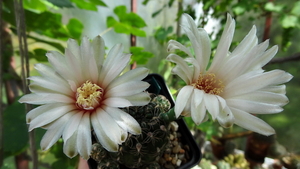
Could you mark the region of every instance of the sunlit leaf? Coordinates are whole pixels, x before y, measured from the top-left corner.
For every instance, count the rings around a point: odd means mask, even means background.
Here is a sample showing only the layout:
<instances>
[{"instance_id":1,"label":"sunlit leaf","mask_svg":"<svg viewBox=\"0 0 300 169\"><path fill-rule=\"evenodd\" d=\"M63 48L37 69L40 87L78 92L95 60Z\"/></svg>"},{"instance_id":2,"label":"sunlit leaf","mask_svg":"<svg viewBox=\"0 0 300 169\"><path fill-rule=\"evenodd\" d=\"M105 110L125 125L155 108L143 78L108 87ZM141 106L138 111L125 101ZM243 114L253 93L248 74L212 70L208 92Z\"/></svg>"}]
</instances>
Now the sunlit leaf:
<instances>
[{"instance_id":1,"label":"sunlit leaf","mask_svg":"<svg viewBox=\"0 0 300 169\"><path fill-rule=\"evenodd\" d=\"M276 5L272 2L267 2L265 5L265 10L273 12L278 12L283 11L281 10L285 7L282 5Z\"/></svg>"},{"instance_id":2,"label":"sunlit leaf","mask_svg":"<svg viewBox=\"0 0 300 169\"><path fill-rule=\"evenodd\" d=\"M47 10L47 6L39 0L23 0L23 5L25 9L38 13L39 13L43 12Z\"/></svg>"},{"instance_id":3,"label":"sunlit leaf","mask_svg":"<svg viewBox=\"0 0 300 169\"><path fill-rule=\"evenodd\" d=\"M65 7L66 8L70 8L74 7L70 1L71 0L46 0L56 6L61 8Z\"/></svg>"},{"instance_id":4,"label":"sunlit leaf","mask_svg":"<svg viewBox=\"0 0 300 169\"><path fill-rule=\"evenodd\" d=\"M66 26L69 32L71 37L69 38L78 39L82 36L81 35L82 31L84 27L83 24L77 19L74 18L70 19L68 24Z\"/></svg>"},{"instance_id":5,"label":"sunlit leaf","mask_svg":"<svg viewBox=\"0 0 300 169\"><path fill-rule=\"evenodd\" d=\"M294 5L292 9L291 14L293 14L299 17L300 15L300 1L297 1Z\"/></svg>"},{"instance_id":6,"label":"sunlit leaf","mask_svg":"<svg viewBox=\"0 0 300 169\"><path fill-rule=\"evenodd\" d=\"M96 11L97 11L97 5L93 3L83 0L70 0L74 3L75 3L78 8L87 10Z\"/></svg>"},{"instance_id":7,"label":"sunlit leaf","mask_svg":"<svg viewBox=\"0 0 300 169\"><path fill-rule=\"evenodd\" d=\"M138 64L146 64L150 58L154 57L154 55L150 52L144 51L144 48L142 47L130 47L130 53L132 53L132 57L131 57L133 62L136 62Z\"/></svg>"},{"instance_id":8,"label":"sunlit leaf","mask_svg":"<svg viewBox=\"0 0 300 169\"><path fill-rule=\"evenodd\" d=\"M284 15L282 19L281 20L281 24L283 28L293 28L297 25L298 19L296 16L290 15Z\"/></svg>"}]
</instances>

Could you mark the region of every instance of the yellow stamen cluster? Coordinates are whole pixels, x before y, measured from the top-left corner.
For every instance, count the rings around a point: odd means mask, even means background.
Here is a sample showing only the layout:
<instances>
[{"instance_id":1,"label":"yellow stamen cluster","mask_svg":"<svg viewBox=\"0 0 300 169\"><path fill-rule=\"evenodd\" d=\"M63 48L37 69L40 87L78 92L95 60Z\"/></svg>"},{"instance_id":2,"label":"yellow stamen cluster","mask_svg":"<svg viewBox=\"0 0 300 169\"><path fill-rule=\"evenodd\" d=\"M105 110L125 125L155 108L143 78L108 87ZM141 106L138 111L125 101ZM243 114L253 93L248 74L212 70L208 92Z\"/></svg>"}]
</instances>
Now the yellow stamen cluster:
<instances>
[{"instance_id":1,"label":"yellow stamen cluster","mask_svg":"<svg viewBox=\"0 0 300 169\"><path fill-rule=\"evenodd\" d=\"M91 83L90 81L86 81L81 87L77 88L76 98L76 102L77 106L86 110L91 110L95 108L95 107L99 105L103 95L103 89L96 84Z\"/></svg>"},{"instance_id":2,"label":"yellow stamen cluster","mask_svg":"<svg viewBox=\"0 0 300 169\"><path fill-rule=\"evenodd\" d=\"M223 82L221 80L217 79L216 78L215 74L211 73L209 73L204 75L200 74L196 82L192 84L194 87L200 90L202 90L206 93L216 95L218 95L222 93L224 88Z\"/></svg>"}]
</instances>

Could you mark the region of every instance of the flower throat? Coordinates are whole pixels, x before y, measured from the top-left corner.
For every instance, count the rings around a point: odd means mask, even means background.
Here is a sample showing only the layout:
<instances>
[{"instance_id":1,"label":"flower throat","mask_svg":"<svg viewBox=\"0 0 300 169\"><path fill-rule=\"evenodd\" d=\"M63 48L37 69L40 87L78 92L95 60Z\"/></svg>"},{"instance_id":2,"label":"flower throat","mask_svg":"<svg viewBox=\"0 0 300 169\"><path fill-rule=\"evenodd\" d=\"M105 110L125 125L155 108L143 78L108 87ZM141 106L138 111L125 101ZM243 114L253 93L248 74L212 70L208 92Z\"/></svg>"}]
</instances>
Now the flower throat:
<instances>
[{"instance_id":1,"label":"flower throat","mask_svg":"<svg viewBox=\"0 0 300 169\"><path fill-rule=\"evenodd\" d=\"M224 86L222 81L216 78L215 74L211 73L209 73L204 75L200 74L196 82L192 84L194 87L200 90L202 90L206 93L215 95L219 95L223 92Z\"/></svg>"}]
</instances>

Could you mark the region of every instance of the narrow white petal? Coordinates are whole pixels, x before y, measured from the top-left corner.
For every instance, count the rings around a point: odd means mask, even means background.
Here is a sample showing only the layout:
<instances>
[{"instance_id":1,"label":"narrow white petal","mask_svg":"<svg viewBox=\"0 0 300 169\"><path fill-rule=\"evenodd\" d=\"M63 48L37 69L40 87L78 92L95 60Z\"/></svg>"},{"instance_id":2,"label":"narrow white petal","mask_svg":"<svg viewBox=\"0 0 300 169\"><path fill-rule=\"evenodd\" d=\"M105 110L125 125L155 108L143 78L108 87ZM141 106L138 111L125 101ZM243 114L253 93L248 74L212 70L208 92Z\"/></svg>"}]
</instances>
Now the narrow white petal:
<instances>
[{"instance_id":1,"label":"narrow white petal","mask_svg":"<svg viewBox=\"0 0 300 169\"><path fill-rule=\"evenodd\" d=\"M31 121L29 127L29 131L34 130L32 129L37 128L45 125L52 122L53 121L59 118L65 114L69 112L74 109L74 106L72 105L65 105L57 107L56 107L52 109L46 111L35 118Z\"/></svg>"},{"instance_id":2,"label":"narrow white petal","mask_svg":"<svg viewBox=\"0 0 300 169\"><path fill-rule=\"evenodd\" d=\"M66 62L65 56L60 53L56 51L51 51L46 54L46 55L48 58L48 60L57 73L58 73L65 79L72 79L72 80L76 79L75 74L70 70L73 68L68 67L67 63Z\"/></svg>"},{"instance_id":3,"label":"narrow white petal","mask_svg":"<svg viewBox=\"0 0 300 169\"><path fill-rule=\"evenodd\" d=\"M173 40L171 40L168 42L168 46L167 48L168 52L173 52L177 49L182 51L186 53L189 57L193 57L193 56L189 49L187 48L183 45L177 41Z\"/></svg>"},{"instance_id":4,"label":"narrow white petal","mask_svg":"<svg viewBox=\"0 0 300 169\"><path fill-rule=\"evenodd\" d=\"M178 65L177 65L172 69L172 73L175 74L181 78L186 84L190 84L191 80L190 81L189 76L187 76L186 72Z\"/></svg>"},{"instance_id":5,"label":"narrow white petal","mask_svg":"<svg viewBox=\"0 0 300 169\"><path fill-rule=\"evenodd\" d=\"M71 52L72 50L72 53L75 57L79 59L80 57L80 49L78 44L77 41L73 39L69 39L67 42L67 50L68 48Z\"/></svg>"},{"instance_id":6,"label":"narrow white petal","mask_svg":"<svg viewBox=\"0 0 300 169\"><path fill-rule=\"evenodd\" d=\"M35 64L34 67L43 77L47 79L52 79L50 80L55 81L61 85L65 85L63 86L68 87L68 85L65 79L56 72L55 71L52 67L49 66L44 64L38 63L39 64Z\"/></svg>"},{"instance_id":7,"label":"narrow white petal","mask_svg":"<svg viewBox=\"0 0 300 169\"><path fill-rule=\"evenodd\" d=\"M140 68L133 69L131 70L126 72L112 81L109 85L106 90L110 90L112 88L120 85L127 82L132 81L139 81L143 79L148 75L149 71L148 69L142 67Z\"/></svg>"},{"instance_id":8,"label":"narrow white petal","mask_svg":"<svg viewBox=\"0 0 300 169\"><path fill-rule=\"evenodd\" d=\"M141 134L141 128L139 124L132 116L125 112L119 109L110 107L105 107L105 111L107 111L110 116L116 121L118 125L126 131L133 134Z\"/></svg>"},{"instance_id":9,"label":"narrow white petal","mask_svg":"<svg viewBox=\"0 0 300 169\"><path fill-rule=\"evenodd\" d=\"M96 113L93 113L91 116L91 121L93 128L98 140L103 147L107 150L111 152L117 152L118 150L118 146L117 142L111 140L106 134L104 130L100 124L100 121L99 121Z\"/></svg>"},{"instance_id":10,"label":"narrow white petal","mask_svg":"<svg viewBox=\"0 0 300 169\"><path fill-rule=\"evenodd\" d=\"M267 73L256 74L250 77L246 74L234 80L229 84L225 87L224 92L222 95L226 95L227 98L255 91L265 87L271 85L271 86L281 84L289 81L292 77L292 75L281 70L272 70L274 71L265 72Z\"/></svg>"},{"instance_id":11,"label":"narrow white petal","mask_svg":"<svg viewBox=\"0 0 300 169\"><path fill-rule=\"evenodd\" d=\"M108 137L112 140L119 144L121 144L121 133L122 135L121 129L118 125L116 120L109 114L111 113L106 110L108 109L102 109L100 108L96 110L97 117L100 124L102 128L107 136Z\"/></svg>"},{"instance_id":12,"label":"narrow white petal","mask_svg":"<svg viewBox=\"0 0 300 169\"><path fill-rule=\"evenodd\" d=\"M50 104L42 105L31 110L26 114L26 121L28 125L33 119L34 119L45 112L50 111L48 110L57 109L55 108L59 107L66 105L61 103L56 103L54 104Z\"/></svg>"},{"instance_id":13,"label":"narrow white petal","mask_svg":"<svg viewBox=\"0 0 300 169\"><path fill-rule=\"evenodd\" d=\"M281 94L286 94L286 86L284 85L279 85L277 86L268 86L264 88L260 89L260 91L264 91L269 92Z\"/></svg>"},{"instance_id":14,"label":"narrow white petal","mask_svg":"<svg viewBox=\"0 0 300 169\"><path fill-rule=\"evenodd\" d=\"M245 100L235 99L227 99L227 102L228 106L233 107L237 109L239 109L249 113L256 114L272 114L281 112L284 109L280 107L280 106L272 104L270 104L254 101Z\"/></svg>"},{"instance_id":15,"label":"narrow white petal","mask_svg":"<svg viewBox=\"0 0 300 169\"><path fill-rule=\"evenodd\" d=\"M289 101L286 95L285 94L275 93L264 91L256 91L254 92L248 93L238 96L231 98L234 99L247 100L254 101L262 103L272 104L280 106L282 106L286 105Z\"/></svg>"},{"instance_id":16,"label":"narrow white petal","mask_svg":"<svg viewBox=\"0 0 300 169\"><path fill-rule=\"evenodd\" d=\"M130 103L134 106L143 106L149 103L150 102L150 98L149 93L145 92L142 92L134 95L121 97L123 98L129 101L130 101Z\"/></svg>"},{"instance_id":17,"label":"narrow white petal","mask_svg":"<svg viewBox=\"0 0 300 169\"><path fill-rule=\"evenodd\" d=\"M226 128L230 127L234 124L235 120L235 119L229 107L227 106L222 110L220 110L220 112L218 116L217 115L217 119L220 125Z\"/></svg>"},{"instance_id":18,"label":"narrow white petal","mask_svg":"<svg viewBox=\"0 0 300 169\"><path fill-rule=\"evenodd\" d=\"M99 69L102 65L104 60L105 52L105 44L103 38L101 36L97 36L93 39L92 44L93 54L97 64L97 65Z\"/></svg>"},{"instance_id":19,"label":"narrow white petal","mask_svg":"<svg viewBox=\"0 0 300 169\"><path fill-rule=\"evenodd\" d=\"M179 116L183 111L186 106L188 101L191 96L194 89L193 86L186 86L182 88L179 92L177 96L176 102L175 105L175 111L176 117L180 117Z\"/></svg>"},{"instance_id":20,"label":"narrow white petal","mask_svg":"<svg viewBox=\"0 0 300 169\"><path fill-rule=\"evenodd\" d=\"M84 113L83 111L73 111L69 113L67 113L72 115L66 123L66 124L63 134L63 140L68 140L74 133L78 128L79 125L81 120Z\"/></svg>"},{"instance_id":21,"label":"narrow white petal","mask_svg":"<svg viewBox=\"0 0 300 169\"><path fill-rule=\"evenodd\" d=\"M223 70L220 69L224 62L224 60L228 53L228 51L232 41L235 28L235 23L234 18L233 20L229 14L227 16L226 26L225 24L224 30L221 36L221 38L214 57L213 60L213 61L209 69L209 71L216 72L216 73Z\"/></svg>"},{"instance_id":22,"label":"narrow white petal","mask_svg":"<svg viewBox=\"0 0 300 169\"><path fill-rule=\"evenodd\" d=\"M64 140L63 152L70 158L71 158L75 157L78 153L77 146L77 132L75 132L68 140Z\"/></svg>"},{"instance_id":23,"label":"narrow white petal","mask_svg":"<svg viewBox=\"0 0 300 169\"><path fill-rule=\"evenodd\" d=\"M48 150L51 146L52 148L53 144L57 142L57 141L61 136L65 127L66 123L71 116L71 114L69 113L67 114L66 114L62 117L57 120L49 127L47 131L43 137L40 143L41 149L44 150Z\"/></svg>"},{"instance_id":24,"label":"narrow white petal","mask_svg":"<svg viewBox=\"0 0 300 169\"><path fill-rule=\"evenodd\" d=\"M183 72L185 73L185 77L186 77L190 80L189 81L185 83L190 84L192 81L193 73L192 71L184 60L184 59L179 56L175 54L170 54L169 56L168 54L167 60L177 64L178 67L182 69L182 73ZM182 80L187 79L185 78Z\"/></svg>"},{"instance_id":25,"label":"narrow white petal","mask_svg":"<svg viewBox=\"0 0 300 169\"><path fill-rule=\"evenodd\" d=\"M237 124L239 126L252 131L268 136L274 134L275 134L275 130L272 127L262 120L250 114L240 110L232 108L232 112L235 118L235 124Z\"/></svg>"},{"instance_id":26,"label":"narrow white petal","mask_svg":"<svg viewBox=\"0 0 300 169\"><path fill-rule=\"evenodd\" d=\"M208 111L212 116L213 120L215 120L219 114L220 110L220 104L218 99L216 95L206 94L205 92L204 97L204 101L206 108Z\"/></svg>"},{"instance_id":27,"label":"narrow white petal","mask_svg":"<svg viewBox=\"0 0 300 169\"><path fill-rule=\"evenodd\" d=\"M124 96L128 96L140 93L141 92L146 90L150 85L149 83L141 81L130 81L125 83L124 83L114 87L107 91L106 92L105 96L115 97Z\"/></svg>"},{"instance_id":28,"label":"narrow white petal","mask_svg":"<svg viewBox=\"0 0 300 169\"><path fill-rule=\"evenodd\" d=\"M59 94L49 93L45 94L37 93L39 94L31 93L29 94L27 94L20 98L19 101L21 103L38 104L38 105L42 104L57 103L74 103L74 100L71 98L65 95Z\"/></svg>"},{"instance_id":29,"label":"narrow white petal","mask_svg":"<svg viewBox=\"0 0 300 169\"><path fill-rule=\"evenodd\" d=\"M82 70L82 74L85 79L89 79L91 77L89 69L89 62L91 58L93 56L91 52L92 51L91 47L91 43L88 38L84 36L81 41L80 48L80 67Z\"/></svg>"},{"instance_id":30,"label":"narrow white petal","mask_svg":"<svg viewBox=\"0 0 300 169\"><path fill-rule=\"evenodd\" d=\"M82 118L79 125L77 133L77 147L78 151L82 158L83 157L87 161L91 153L92 147L91 133L90 122L90 113L85 113Z\"/></svg>"},{"instance_id":31,"label":"narrow white petal","mask_svg":"<svg viewBox=\"0 0 300 169\"><path fill-rule=\"evenodd\" d=\"M193 121L198 125L203 122L204 118L205 120L206 113L205 102L204 104L203 98L204 94L203 91L202 91L195 89L194 90L191 102L191 116Z\"/></svg>"},{"instance_id":32,"label":"narrow white petal","mask_svg":"<svg viewBox=\"0 0 300 169\"><path fill-rule=\"evenodd\" d=\"M119 97L111 97L106 99L103 101L103 105L104 104L110 107L124 107L133 106L131 102L123 98Z\"/></svg>"},{"instance_id":33,"label":"narrow white petal","mask_svg":"<svg viewBox=\"0 0 300 169\"><path fill-rule=\"evenodd\" d=\"M74 80L76 79L77 80L76 82L82 83L83 76L82 72L87 70L86 69L86 68L81 66L81 62L80 57L77 57L72 53L75 52L68 49L65 49L65 52L66 64L68 64L68 68L70 68L73 74Z\"/></svg>"}]
</instances>

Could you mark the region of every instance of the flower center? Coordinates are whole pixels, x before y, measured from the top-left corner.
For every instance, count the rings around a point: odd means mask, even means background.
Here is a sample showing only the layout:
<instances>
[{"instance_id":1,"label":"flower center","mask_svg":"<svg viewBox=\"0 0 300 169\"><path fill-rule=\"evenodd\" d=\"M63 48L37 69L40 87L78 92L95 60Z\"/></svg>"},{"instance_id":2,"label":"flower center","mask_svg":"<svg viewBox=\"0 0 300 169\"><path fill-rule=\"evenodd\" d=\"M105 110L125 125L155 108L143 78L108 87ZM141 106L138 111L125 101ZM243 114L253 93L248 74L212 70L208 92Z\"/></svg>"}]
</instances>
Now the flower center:
<instances>
[{"instance_id":1,"label":"flower center","mask_svg":"<svg viewBox=\"0 0 300 169\"><path fill-rule=\"evenodd\" d=\"M217 79L216 78L215 74L211 73L209 73L204 75L200 74L196 82L192 84L195 87L200 90L202 90L206 93L216 95L218 95L222 93L224 88L223 82L221 80Z\"/></svg>"},{"instance_id":2,"label":"flower center","mask_svg":"<svg viewBox=\"0 0 300 169\"><path fill-rule=\"evenodd\" d=\"M91 81L86 81L81 87L77 88L76 97L76 102L77 106L86 110L92 110L99 105L103 95L103 92L104 90L96 84L89 82Z\"/></svg>"}]
</instances>

